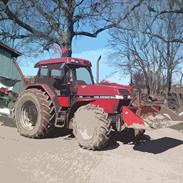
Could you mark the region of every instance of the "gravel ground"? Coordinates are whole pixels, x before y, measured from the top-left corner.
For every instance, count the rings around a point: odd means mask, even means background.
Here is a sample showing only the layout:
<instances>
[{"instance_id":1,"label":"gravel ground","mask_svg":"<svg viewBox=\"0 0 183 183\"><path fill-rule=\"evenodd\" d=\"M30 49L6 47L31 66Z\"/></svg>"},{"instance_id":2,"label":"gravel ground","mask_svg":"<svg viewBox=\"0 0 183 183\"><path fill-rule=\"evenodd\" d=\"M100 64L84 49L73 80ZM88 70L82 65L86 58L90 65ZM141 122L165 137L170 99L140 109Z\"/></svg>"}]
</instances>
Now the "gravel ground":
<instances>
[{"instance_id":1,"label":"gravel ground","mask_svg":"<svg viewBox=\"0 0 183 183\"><path fill-rule=\"evenodd\" d=\"M67 133L62 131L55 137L40 140L36 139L30 139L22 137L18 134L13 121L1 116L0 119L0 182L7 183L79 183L120 183L124 182L133 183L183 183L183 133L170 128L152 129L146 131L142 144L124 143L127 136L118 134L113 139L108 148L102 151L90 151L81 149L77 144L75 138L68 138Z\"/></svg>"}]
</instances>

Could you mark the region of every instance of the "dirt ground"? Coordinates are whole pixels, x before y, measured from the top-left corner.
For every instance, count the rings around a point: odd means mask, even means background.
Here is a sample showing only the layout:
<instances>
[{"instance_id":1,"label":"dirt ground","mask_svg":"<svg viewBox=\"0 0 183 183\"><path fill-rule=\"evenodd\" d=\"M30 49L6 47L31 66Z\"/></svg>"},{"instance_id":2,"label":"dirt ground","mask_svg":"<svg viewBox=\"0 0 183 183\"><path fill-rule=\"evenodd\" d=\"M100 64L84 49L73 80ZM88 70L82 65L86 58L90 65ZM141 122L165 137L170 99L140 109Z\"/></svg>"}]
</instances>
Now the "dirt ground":
<instances>
[{"instance_id":1,"label":"dirt ground","mask_svg":"<svg viewBox=\"0 0 183 183\"><path fill-rule=\"evenodd\" d=\"M67 132L57 131L55 137L40 140L36 139L30 139L20 136L17 132L14 122L1 116L0 119L0 182L7 183L89 183L120 183L124 182L131 183L183 183L183 133L173 129L168 128L164 128L146 131L146 134L142 140L144 143L140 144L126 143L127 134L114 135L109 147L102 151L90 151L81 149L74 138L69 138Z\"/></svg>"}]
</instances>

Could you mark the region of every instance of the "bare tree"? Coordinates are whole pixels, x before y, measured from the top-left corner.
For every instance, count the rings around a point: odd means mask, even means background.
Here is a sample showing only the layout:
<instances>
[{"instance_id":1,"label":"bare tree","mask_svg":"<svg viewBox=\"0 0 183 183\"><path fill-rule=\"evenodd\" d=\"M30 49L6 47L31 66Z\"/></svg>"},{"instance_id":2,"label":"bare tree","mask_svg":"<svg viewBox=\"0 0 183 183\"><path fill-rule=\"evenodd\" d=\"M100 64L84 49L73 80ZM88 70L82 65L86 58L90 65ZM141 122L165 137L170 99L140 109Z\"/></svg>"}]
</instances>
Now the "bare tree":
<instances>
[{"instance_id":1,"label":"bare tree","mask_svg":"<svg viewBox=\"0 0 183 183\"><path fill-rule=\"evenodd\" d=\"M152 24L157 21L157 19L164 17L171 16L176 16L179 22L179 32L177 32L175 37L172 37L168 39L165 37L155 33L156 32L147 32L147 33L152 35L153 36L163 40L163 41L168 42L176 42L183 43L183 37L182 33L183 29L183 24L182 20L183 16L183 1L181 0L163 0L160 4L164 4L160 6L159 7L159 1L157 0L149 0L149 2L147 5L149 11L153 13L153 19L151 23ZM158 3L158 7L157 5Z\"/></svg>"},{"instance_id":2,"label":"bare tree","mask_svg":"<svg viewBox=\"0 0 183 183\"><path fill-rule=\"evenodd\" d=\"M68 49L68 56L71 56L72 52L72 41L75 36L86 36L94 38L102 31L110 29L115 26L120 22L126 19L130 13L132 11L139 7L144 0L136 0L131 3L125 3L125 1L113 0L45 0L27 0L29 1L21 0L0 0L2 10L0 16L6 19L10 20L19 26L22 30L17 34L10 34L10 32L2 31L0 32L3 36L12 37L21 40L38 41L44 49L48 49L54 42L60 46L66 46Z\"/></svg>"},{"instance_id":3,"label":"bare tree","mask_svg":"<svg viewBox=\"0 0 183 183\"><path fill-rule=\"evenodd\" d=\"M169 92L171 88L172 80L172 73L176 70L177 66L181 64L182 57L180 53L182 46L180 43L175 42L171 41L177 37L180 33L183 27L182 27L179 15L163 14L157 18L153 12L149 10L149 3L153 3L150 1L145 3L140 7L142 11L135 11L128 17L127 22L122 22L119 27L111 32L111 39L109 42L113 49L115 48L114 54L117 59L113 59L115 65L123 67L120 69L124 70L124 67L129 70L128 64L130 64L131 71L137 75L138 73L143 74L146 87L149 94L155 93L159 93L161 89L167 88L167 92ZM156 5L152 4L156 7L159 7L160 9L166 5L166 8L170 6L164 1L156 1Z\"/></svg>"},{"instance_id":4,"label":"bare tree","mask_svg":"<svg viewBox=\"0 0 183 183\"><path fill-rule=\"evenodd\" d=\"M16 36L14 35L19 34L20 29L15 23L11 22L12 23L8 22L7 24L7 20L0 20L0 40L6 44L13 48L16 48L18 46L18 42L16 42Z\"/></svg>"},{"instance_id":5,"label":"bare tree","mask_svg":"<svg viewBox=\"0 0 183 183\"><path fill-rule=\"evenodd\" d=\"M174 8L176 8L178 4L177 5L178 1L177 0L173 1L169 1L164 5L169 13L160 13L158 18L156 15L153 20L153 24L157 22L163 24L163 27L164 33L162 34L157 33L155 29L152 32L152 23L148 28L152 34L151 36L157 35L155 37L160 39L164 41L164 46L165 44L166 49L164 52L164 58L166 65L167 74L166 75L166 84L167 92L170 92L172 83L172 77L173 73L176 68L181 62L183 58L180 54L180 49L182 48L181 41L177 40L182 38L181 37L183 28L182 20L182 16L179 14L173 12ZM160 8L163 9L163 7Z\"/></svg>"}]
</instances>

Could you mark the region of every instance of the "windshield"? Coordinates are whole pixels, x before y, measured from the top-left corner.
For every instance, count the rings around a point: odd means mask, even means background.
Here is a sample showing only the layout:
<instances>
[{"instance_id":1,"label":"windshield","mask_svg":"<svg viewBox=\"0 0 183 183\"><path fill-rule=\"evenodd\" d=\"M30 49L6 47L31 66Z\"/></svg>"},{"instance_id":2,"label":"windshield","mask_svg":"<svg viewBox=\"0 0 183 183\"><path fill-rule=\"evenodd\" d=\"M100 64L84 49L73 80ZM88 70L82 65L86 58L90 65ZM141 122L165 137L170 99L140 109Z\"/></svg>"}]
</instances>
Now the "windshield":
<instances>
[{"instance_id":1,"label":"windshield","mask_svg":"<svg viewBox=\"0 0 183 183\"><path fill-rule=\"evenodd\" d=\"M77 83L81 85L89 85L93 84L93 82L91 76L91 75L88 69L83 67L78 68L76 69L76 73Z\"/></svg>"}]
</instances>

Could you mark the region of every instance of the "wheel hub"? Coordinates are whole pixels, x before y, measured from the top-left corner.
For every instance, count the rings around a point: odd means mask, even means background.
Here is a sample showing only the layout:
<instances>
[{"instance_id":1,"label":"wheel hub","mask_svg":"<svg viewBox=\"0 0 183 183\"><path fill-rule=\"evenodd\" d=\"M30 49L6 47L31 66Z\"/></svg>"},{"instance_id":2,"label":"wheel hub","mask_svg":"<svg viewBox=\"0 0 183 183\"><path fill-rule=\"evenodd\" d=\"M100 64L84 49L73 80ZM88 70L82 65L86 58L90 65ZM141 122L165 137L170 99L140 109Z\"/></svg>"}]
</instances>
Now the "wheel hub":
<instances>
[{"instance_id":1,"label":"wheel hub","mask_svg":"<svg viewBox=\"0 0 183 183\"><path fill-rule=\"evenodd\" d=\"M21 112L21 119L20 117L21 122L23 125L23 126L26 130L30 130L34 129L35 126L37 121L38 116L38 112L36 107L34 103L31 101L27 101L22 105Z\"/></svg>"}]
</instances>

